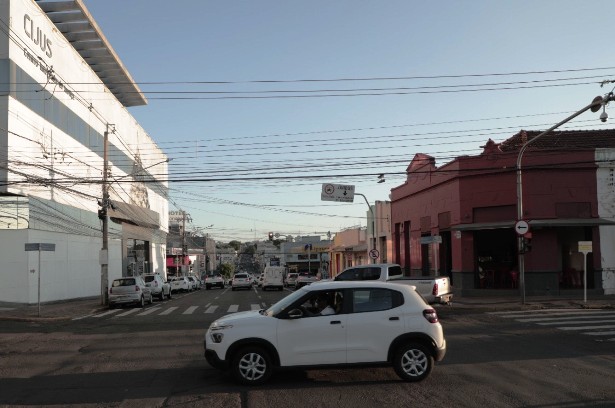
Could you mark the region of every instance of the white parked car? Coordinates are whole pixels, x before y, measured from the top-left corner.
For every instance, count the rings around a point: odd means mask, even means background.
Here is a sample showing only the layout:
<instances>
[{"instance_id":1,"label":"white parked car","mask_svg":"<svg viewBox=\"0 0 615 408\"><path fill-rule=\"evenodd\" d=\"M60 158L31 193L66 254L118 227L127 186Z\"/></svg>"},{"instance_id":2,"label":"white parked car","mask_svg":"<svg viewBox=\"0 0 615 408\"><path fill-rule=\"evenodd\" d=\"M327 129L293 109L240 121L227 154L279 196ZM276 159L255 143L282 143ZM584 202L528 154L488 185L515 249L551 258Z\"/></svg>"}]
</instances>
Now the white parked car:
<instances>
[{"instance_id":1,"label":"white parked car","mask_svg":"<svg viewBox=\"0 0 615 408\"><path fill-rule=\"evenodd\" d=\"M201 289L201 285L200 280L193 276L188 276L187 278L190 283L191 286L191 290L196 290Z\"/></svg>"},{"instance_id":2,"label":"white parked car","mask_svg":"<svg viewBox=\"0 0 615 408\"><path fill-rule=\"evenodd\" d=\"M143 276L143 278L146 284L150 289L152 293L152 296L157 297L162 300L166 297L171 300L172 295L172 291L170 283L166 282L160 275L156 274L147 274Z\"/></svg>"},{"instance_id":3,"label":"white parked car","mask_svg":"<svg viewBox=\"0 0 615 408\"><path fill-rule=\"evenodd\" d=\"M171 289L176 292L183 291L188 291L192 290L192 285L186 277L179 276L175 276L175 277L168 278L171 285Z\"/></svg>"},{"instance_id":4,"label":"white parked car","mask_svg":"<svg viewBox=\"0 0 615 408\"><path fill-rule=\"evenodd\" d=\"M446 352L446 343L437 314L411 286L382 282L329 281L303 287L284 298L266 310L241 312L228 315L213 322L206 332L204 340L204 353L208 363L214 367L230 371L236 380L243 384L253 385L265 383L277 367L291 367L375 364L392 365L398 376L407 381L421 381L431 373L435 361L442 360Z\"/></svg>"},{"instance_id":5,"label":"white parked car","mask_svg":"<svg viewBox=\"0 0 615 408\"><path fill-rule=\"evenodd\" d=\"M221 274L215 274L211 275L205 275L205 287L207 291L213 287L217 287L224 288L225 284L224 279Z\"/></svg>"},{"instance_id":6,"label":"white parked car","mask_svg":"<svg viewBox=\"0 0 615 408\"><path fill-rule=\"evenodd\" d=\"M151 291L142 278L138 276L133 277L127 277L115 279L111 282L108 293L108 300L109 308L113 308L120 305L131 304L135 304L141 307L144 307L146 302L150 304L153 303L153 299Z\"/></svg>"}]
</instances>

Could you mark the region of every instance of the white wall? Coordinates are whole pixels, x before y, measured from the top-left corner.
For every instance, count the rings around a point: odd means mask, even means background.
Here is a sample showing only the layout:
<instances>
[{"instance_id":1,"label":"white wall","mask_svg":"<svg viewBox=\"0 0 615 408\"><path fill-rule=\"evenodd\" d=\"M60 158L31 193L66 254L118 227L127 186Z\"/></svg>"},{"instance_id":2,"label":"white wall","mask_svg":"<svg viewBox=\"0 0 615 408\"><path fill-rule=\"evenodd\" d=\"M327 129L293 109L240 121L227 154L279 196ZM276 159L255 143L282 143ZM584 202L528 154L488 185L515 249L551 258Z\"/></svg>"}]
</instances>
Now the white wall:
<instances>
[{"instance_id":1,"label":"white wall","mask_svg":"<svg viewBox=\"0 0 615 408\"><path fill-rule=\"evenodd\" d=\"M28 229L22 230L0 230L0 257L3 261L0 270L0 301L5 302L34 304L38 302L38 288L39 270L38 251L25 251L25 243L55 243L55 251L41 251L40 277L41 281L41 302L96 296L100 295L101 268L98 262L101 245L101 238L89 237L82 237L69 234ZM109 281L121 275L121 257L113 256L109 261ZM120 240L111 240L109 244L110 254L120 254Z\"/></svg>"}]
</instances>

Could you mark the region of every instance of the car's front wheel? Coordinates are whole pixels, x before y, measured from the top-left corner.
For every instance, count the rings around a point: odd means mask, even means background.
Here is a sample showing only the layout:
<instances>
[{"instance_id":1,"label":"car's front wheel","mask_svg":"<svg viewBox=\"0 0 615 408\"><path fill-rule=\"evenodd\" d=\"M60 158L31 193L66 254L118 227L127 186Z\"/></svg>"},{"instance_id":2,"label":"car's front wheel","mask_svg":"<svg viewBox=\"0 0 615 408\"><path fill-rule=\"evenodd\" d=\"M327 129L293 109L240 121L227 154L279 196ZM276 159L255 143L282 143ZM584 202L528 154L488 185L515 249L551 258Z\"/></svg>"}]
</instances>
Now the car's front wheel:
<instances>
[{"instance_id":1,"label":"car's front wheel","mask_svg":"<svg viewBox=\"0 0 615 408\"><path fill-rule=\"evenodd\" d=\"M234 356L231 367L232 374L239 383L246 385L257 385L265 383L271 377L273 370L272 360L268 353L263 348L256 346L251 346L240 349Z\"/></svg>"},{"instance_id":2,"label":"car's front wheel","mask_svg":"<svg viewBox=\"0 0 615 408\"><path fill-rule=\"evenodd\" d=\"M170 299L172 298L172 291L173 290L169 289L168 296L167 295L168 299Z\"/></svg>"},{"instance_id":3,"label":"car's front wheel","mask_svg":"<svg viewBox=\"0 0 615 408\"><path fill-rule=\"evenodd\" d=\"M139 307L142 308L145 306L145 299L143 295L140 298L139 303Z\"/></svg>"},{"instance_id":4,"label":"car's front wheel","mask_svg":"<svg viewBox=\"0 0 615 408\"><path fill-rule=\"evenodd\" d=\"M427 348L421 344L415 343L408 343L398 348L393 359L393 366L398 376L405 381L416 382L423 380L428 376L432 370L434 362L433 357Z\"/></svg>"}]
</instances>

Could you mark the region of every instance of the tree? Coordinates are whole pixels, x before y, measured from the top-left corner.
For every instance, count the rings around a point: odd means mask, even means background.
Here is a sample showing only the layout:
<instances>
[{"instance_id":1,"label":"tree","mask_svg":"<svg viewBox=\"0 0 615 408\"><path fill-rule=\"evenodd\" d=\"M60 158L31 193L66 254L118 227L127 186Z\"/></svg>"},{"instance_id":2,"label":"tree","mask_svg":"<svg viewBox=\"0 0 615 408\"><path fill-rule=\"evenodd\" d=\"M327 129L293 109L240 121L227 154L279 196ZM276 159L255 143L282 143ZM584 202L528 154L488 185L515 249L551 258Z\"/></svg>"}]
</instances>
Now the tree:
<instances>
[{"instance_id":1,"label":"tree","mask_svg":"<svg viewBox=\"0 0 615 408\"><path fill-rule=\"evenodd\" d=\"M226 277L229 278L233 275L235 269L234 265L227 263L222 263L220 266L220 273Z\"/></svg>"},{"instance_id":2,"label":"tree","mask_svg":"<svg viewBox=\"0 0 615 408\"><path fill-rule=\"evenodd\" d=\"M236 240L232 240L234 241L230 241L228 245L233 248L237 251L239 251L241 247L241 242L240 242Z\"/></svg>"}]
</instances>

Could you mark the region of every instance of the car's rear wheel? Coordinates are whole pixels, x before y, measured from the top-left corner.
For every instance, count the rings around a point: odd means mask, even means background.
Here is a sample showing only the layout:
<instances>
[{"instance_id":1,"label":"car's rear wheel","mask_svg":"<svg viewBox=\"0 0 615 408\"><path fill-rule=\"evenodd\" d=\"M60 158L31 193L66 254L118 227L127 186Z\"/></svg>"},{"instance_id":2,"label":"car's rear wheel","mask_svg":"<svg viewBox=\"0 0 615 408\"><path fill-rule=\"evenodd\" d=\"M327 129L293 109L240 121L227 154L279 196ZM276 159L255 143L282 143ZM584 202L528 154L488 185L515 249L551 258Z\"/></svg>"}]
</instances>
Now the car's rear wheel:
<instances>
[{"instance_id":1,"label":"car's rear wheel","mask_svg":"<svg viewBox=\"0 0 615 408\"><path fill-rule=\"evenodd\" d=\"M168 296L167 295L168 299L170 299L172 298L172 291L173 290L169 289Z\"/></svg>"},{"instance_id":2,"label":"car's rear wheel","mask_svg":"<svg viewBox=\"0 0 615 408\"><path fill-rule=\"evenodd\" d=\"M236 352L232 361L231 371L233 375L238 382L245 385L257 385L265 383L271 377L273 370L272 360L268 353L263 348L256 346L249 346L240 349Z\"/></svg>"},{"instance_id":3,"label":"car's rear wheel","mask_svg":"<svg viewBox=\"0 0 615 408\"><path fill-rule=\"evenodd\" d=\"M420 381L426 378L432 371L434 362L433 357L429 351L424 345L417 343L408 343L398 348L393 358L393 365L397 375L405 381L416 382Z\"/></svg>"}]
</instances>

